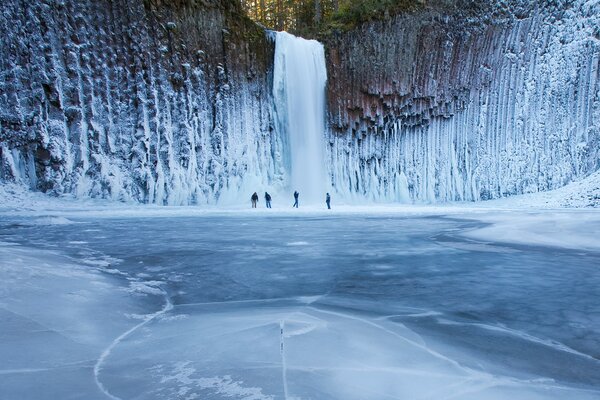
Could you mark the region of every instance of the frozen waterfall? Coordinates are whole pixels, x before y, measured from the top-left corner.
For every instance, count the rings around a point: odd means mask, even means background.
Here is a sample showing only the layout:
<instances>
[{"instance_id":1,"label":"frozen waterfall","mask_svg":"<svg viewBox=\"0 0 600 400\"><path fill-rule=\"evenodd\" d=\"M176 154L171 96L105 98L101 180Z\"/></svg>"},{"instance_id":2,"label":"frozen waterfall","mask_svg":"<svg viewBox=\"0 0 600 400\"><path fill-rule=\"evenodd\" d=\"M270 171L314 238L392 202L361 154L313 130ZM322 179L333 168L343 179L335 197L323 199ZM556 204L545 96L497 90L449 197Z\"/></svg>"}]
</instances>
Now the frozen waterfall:
<instances>
[{"instance_id":1,"label":"frozen waterfall","mask_svg":"<svg viewBox=\"0 0 600 400\"><path fill-rule=\"evenodd\" d=\"M322 201L325 193L328 189L324 153L325 107L325 88L327 77L323 44L313 40L306 40L284 32L276 32L276 40L273 91L278 131L284 145L284 162L289 175L289 190L299 190L302 201L311 203Z\"/></svg>"}]
</instances>

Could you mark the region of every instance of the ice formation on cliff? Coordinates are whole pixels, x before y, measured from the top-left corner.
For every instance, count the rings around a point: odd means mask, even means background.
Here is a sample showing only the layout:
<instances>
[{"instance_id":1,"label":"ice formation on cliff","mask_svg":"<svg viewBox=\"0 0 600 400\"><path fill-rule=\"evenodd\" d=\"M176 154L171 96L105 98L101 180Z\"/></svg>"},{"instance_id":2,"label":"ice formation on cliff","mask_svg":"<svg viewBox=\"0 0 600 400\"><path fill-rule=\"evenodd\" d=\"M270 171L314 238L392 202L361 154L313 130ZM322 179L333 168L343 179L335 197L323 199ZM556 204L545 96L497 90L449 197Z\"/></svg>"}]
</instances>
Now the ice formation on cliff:
<instances>
[{"instance_id":1,"label":"ice formation on cliff","mask_svg":"<svg viewBox=\"0 0 600 400\"><path fill-rule=\"evenodd\" d=\"M118 0L107 3L93 0L68 0L60 2L6 0L0 7L0 26L3 32L0 42L0 132L0 179L24 182L33 188L57 194L72 193L80 197L99 197L162 204L188 204L239 201L239 194L249 197L248 192L282 180L284 171L278 162L279 145L272 127L271 111L272 103L269 73L273 56L273 47L260 28L246 20L241 20L233 2L208 1L201 4L165 4L155 7L136 0Z\"/></svg>"},{"instance_id":2,"label":"ice formation on cliff","mask_svg":"<svg viewBox=\"0 0 600 400\"><path fill-rule=\"evenodd\" d=\"M162 204L188 204L244 202L253 191L281 191L297 188L305 199L319 196L332 185L337 197L352 201L425 201L478 200L553 189L588 176L600 168L600 4L594 0L579 0L557 5L551 2L526 6L532 9L527 15L515 15L504 23L490 23L494 16L482 15L474 23L479 29L462 28L460 18L433 14L416 14L368 24L327 44L328 100L320 99L320 86L326 75L321 65L322 47L315 43L291 57L315 63L312 78L283 80L283 71L273 67L274 45L257 27L236 19L236 10L194 5L147 7L137 0L117 0L108 9L98 2L86 0L55 3L6 1L2 3L0 57L0 180L17 181L43 191ZM307 117L320 106L328 113L324 147L317 146L320 117ZM316 80L299 88L304 91L297 104L284 99L286 85ZM303 41L278 33L275 40L299 51ZM323 153L326 169L318 168ZM299 163L309 171L299 173Z\"/></svg>"},{"instance_id":3,"label":"ice formation on cliff","mask_svg":"<svg viewBox=\"0 0 600 400\"><path fill-rule=\"evenodd\" d=\"M331 125L329 163L335 188L347 198L401 201L479 200L554 189L587 176L600 168L600 7L597 1L582 0L553 8L547 4L534 10L525 18L515 18L505 25L488 25L481 29L459 33L447 22L435 30L429 21L420 26L410 16L354 33L354 38L338 43L341 47L332 50L331 58L342 57L337 63L339 77L331 90L337 98L330 106Z\"/></svg>"}]
</instances>

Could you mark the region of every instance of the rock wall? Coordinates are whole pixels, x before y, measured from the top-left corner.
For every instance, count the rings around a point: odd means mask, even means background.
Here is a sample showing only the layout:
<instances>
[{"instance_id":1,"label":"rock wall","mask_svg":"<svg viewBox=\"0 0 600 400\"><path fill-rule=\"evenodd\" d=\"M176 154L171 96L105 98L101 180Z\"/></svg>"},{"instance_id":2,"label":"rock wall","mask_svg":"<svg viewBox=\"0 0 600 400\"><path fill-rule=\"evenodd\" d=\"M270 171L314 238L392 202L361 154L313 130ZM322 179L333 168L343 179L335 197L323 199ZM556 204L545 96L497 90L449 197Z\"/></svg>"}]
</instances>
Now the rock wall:
<instances>
[{"instance_id":1,"label":"rock wall","mask_svg":"<svg viewBox=\"0 0 600 400\"><path fill-rule=\"evenodd\" d=\"M444 13L432 8L382 21L366 24L354 31L329 37L325 43L328 50L329 143L330 177L338 192L347 198L401 201L479 200L557 188L600 169L600 4L596 1L541 1L533 8L524 2L520 7L502 7L501 1L479 16L463 11Z\"/></svg>"},{"instance_id":2,"label":"rock wall","mask_svg":"<svg viewBox=\"0 0 600 400\"><path fill-rule=\"evenodd\" d=\"M4 0L0 8L0 181L19 181L43 192L162 204L195 204L236 201L255 190L289 190L289 171L285 164L286 144L274 130L272 83L274 38L243 16L235 0ZM452 2L431 0L419 11L362 25L353 31L330 35L325 39L328 67L328 128L326 146L328 177L338 194L348 200L407 201L479 200L557 188L600 169L600 5L596 0L548 0L534 3L518 0Z\"/></svg>"},{"instance_id":3,"label":"rock wall","mask_svg":"<svg viewBox=\"0 0 600 400\"><path fill-rule=\"evenodd\" d=\"M80 197L89 196L163 204L190 204L212 202L238 191L245 182L268 185L284 178L277 158L279 142L273 133L271 87L273 44L262 30L242 15L235 0L4 0L0 6L0 131L0 179L27 182L32 188L56 194L73 193Z\"/></svg>"}]
</instances>

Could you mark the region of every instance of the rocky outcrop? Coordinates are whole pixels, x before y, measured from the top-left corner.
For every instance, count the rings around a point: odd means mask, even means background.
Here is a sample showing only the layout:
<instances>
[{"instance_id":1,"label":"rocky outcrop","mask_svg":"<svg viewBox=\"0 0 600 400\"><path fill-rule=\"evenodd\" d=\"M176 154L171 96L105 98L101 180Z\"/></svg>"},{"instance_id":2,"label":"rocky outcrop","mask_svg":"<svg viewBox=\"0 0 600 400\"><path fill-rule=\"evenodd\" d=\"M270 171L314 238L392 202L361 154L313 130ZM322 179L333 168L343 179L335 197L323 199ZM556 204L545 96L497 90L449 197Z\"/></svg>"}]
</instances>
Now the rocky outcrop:
<instances>
[{"instance_id":1,"label":"rocky outcrop","mask_svg":"<svg viewBox=\"0 0 600 400\"><path fill-rule=\"evenodd\" d=\"M335 188L344 195L386 200L417 201L478 200L553 189L600 169L600 6L597 1L547 2L532 7L524 2L518 7L502 8L502 1L480 14L460 9L451 13L431 8L364 25L353 31L329 37L326 42L328 53L329 141L330 173Z\"/></svg>"},{"instance_id":2,"label":"rocky outcrop","mask_svg":"<svg viewBox=\"0 0 600 400\"><path fill-rule=\"evenodd\" d=\"M278 152L271 114L271 74L274 46L262 30L242 15L235 0L39 0L33 1L5 0L0 7L0 26L3 32L0 41L0 177L5 180L17 180L29 183L32 188L57 194L62 193L164 204L188 204L210 202L239 187L248 175L265 181L276 180L280 172L272 155Z\"/></svg>"}]
</instances>

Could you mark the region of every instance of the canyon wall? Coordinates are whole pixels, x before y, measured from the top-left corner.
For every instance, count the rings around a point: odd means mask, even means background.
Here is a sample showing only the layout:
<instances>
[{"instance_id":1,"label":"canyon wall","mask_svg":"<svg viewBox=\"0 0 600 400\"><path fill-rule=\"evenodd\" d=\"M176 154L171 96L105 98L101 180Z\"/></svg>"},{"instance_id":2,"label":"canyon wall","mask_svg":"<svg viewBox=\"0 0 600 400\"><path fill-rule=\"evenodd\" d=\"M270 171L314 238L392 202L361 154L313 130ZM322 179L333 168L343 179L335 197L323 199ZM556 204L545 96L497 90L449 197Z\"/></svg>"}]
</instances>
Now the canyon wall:
<instances>
[{"instance_id":1,"label":"canyon wall","mask_svg":"<svg viewBox=\"0 0 600 400\"><path fill-rule=\"evenodd\" d=\"M186 204L209 203L235 195L248 183L266 184L283 180L277 136L273 133L271 82L274 45L262 29L243 16L235 0L39 0L33 1L5 0L0 7L0 26L3 33L0 42L0 180L26 182L31 188L58 195L68 193L81 197L97 197L163 204Z\"/></svg>"},{"instance_id":2,"label":"canyon wall","mask_svg":"<svg viewBox=\"0 0 600 400\"><path fill-rule=\"evenodd\" d=\"M274 37L243 16L235 0L4 0L0 10L0 181L16 181L48 193L162 204L195 204L240 202L255 190L291 191L287 136L275 130L273 88ZM430 0L421 10L366 23L350 31L331 34L324 38L327 62L327 130L324 142L328 180L337 196L348 201L422 201L481 200L556 188L600 170L600 4L595 0L548 0L534 4L519 0L506 0L480 8L433 6Z\"/></svg>"},{"instance_id":3,"label":"canyon wall","mask_svg":"<svg viewBox=\"0 0 600 400\"><path fill-rule=\"evenodd\" d=\"M517 2L508 7L500 2L479 15L464 9L445 14L433 8L365 24L354 31L332 35L327 39L329 88L329 121L328 150L331 179L338 192L347 198L401 201L479 200L553 189L584 177L600 169L600 2L583 1L539 2L533 8L526 2Z\"/></svg>"}]
</instances>

